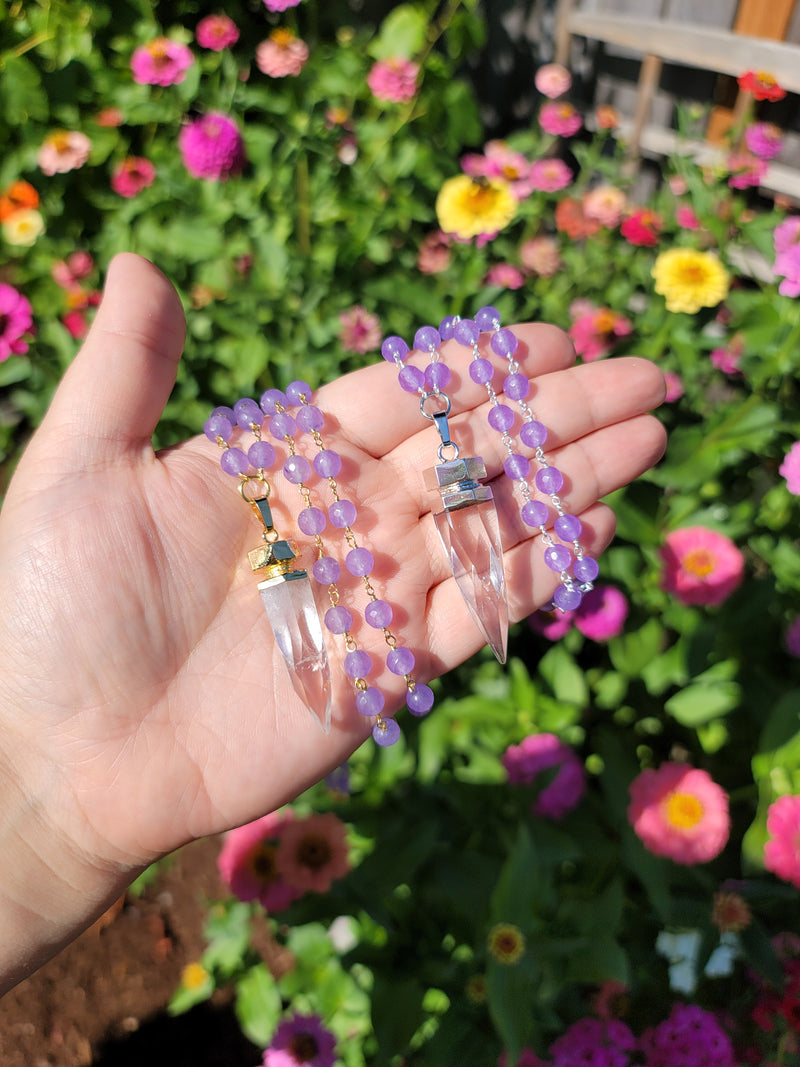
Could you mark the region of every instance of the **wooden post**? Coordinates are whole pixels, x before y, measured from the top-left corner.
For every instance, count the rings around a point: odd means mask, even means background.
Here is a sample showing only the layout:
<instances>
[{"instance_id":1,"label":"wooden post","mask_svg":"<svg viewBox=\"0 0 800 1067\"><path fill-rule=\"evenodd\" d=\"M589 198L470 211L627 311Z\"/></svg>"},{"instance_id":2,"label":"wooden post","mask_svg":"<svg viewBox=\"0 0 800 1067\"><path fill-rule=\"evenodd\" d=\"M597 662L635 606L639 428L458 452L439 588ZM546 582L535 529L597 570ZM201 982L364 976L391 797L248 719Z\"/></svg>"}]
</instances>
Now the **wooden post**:
<instances>
[{"instance_id":1,"label":"wooden post","mask_svg":"<svg viewBox=\"0 0 800 1067\"><path fill-rule=\"evenodd\" d=\"M629 156L638 156L642 132L649 117L655 92L658 86L664 62L657 55L649 54L643 57L637 89L637 103L627 150Z\"/></svg>"},{"instance_id":2,"label":"wooden post","mask_svg":"<svg viewBox=\"0 0 800 1067\"><path fill-rule=\"evenodd\" d=\"M555 31L555 50L554 61L569 67L571 38L570 20L574 5L574 0L559 0L557 7Z\"/></svg>"}]
</instances>

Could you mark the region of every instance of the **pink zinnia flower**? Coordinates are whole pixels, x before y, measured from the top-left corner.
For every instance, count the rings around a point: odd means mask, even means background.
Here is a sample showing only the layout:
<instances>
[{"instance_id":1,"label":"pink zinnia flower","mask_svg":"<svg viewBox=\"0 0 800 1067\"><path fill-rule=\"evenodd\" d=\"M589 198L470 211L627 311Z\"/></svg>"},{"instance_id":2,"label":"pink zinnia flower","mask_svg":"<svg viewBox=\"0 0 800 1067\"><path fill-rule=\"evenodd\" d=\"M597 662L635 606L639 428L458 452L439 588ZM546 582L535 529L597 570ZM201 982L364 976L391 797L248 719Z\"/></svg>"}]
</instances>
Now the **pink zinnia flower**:
<instances>
[{"instance_id":1,"label":"pink zinnia flower","mask_svg":"<svg viewBox=\"0 0 800 1067\"><path fill-rule=\"evenodd\" d=\"M760 185L767 171L767 162L747 153L738 153L730 156L727 162L727 166L730 173L728 184L731 188L744 189Z\"/></svg>"},{"instance_id":2,"label":"pink zinnia flower","mask_svg":"<svg viewBox=\"0 0 800 1067\"><path fill-rule=\"evenodd\" d=\"M698 217L692 208L687 205L679 205L676 210L675 218L679 227L693 231L700 229L701 223Z\"/></svg>"},{"instance_id":3,"label":"pink zinnia flower","mask_svg":"<svg viewBox=\"0 0 800 1067\"><path fill-rule=\"evenodd\" d=\"M622 592L615 587L601 584L596 586L584 595L581 603L574 613L574 624L585 636L595 641L606 641L617 636L622 632L628 613L628 601Z\"/></svg>"},{"instance_id":4,"label":"pink zinnia flower","mask_svg":"<svg viewBox=\"0 0 800 1067\"><path fill-rule=\"evenodd\" d=\"M682 380L677 373L669 371L665 371L664 376L666 387L665 398L665 402L669 403L674 402L682 397L685 391Z\"/></svg>"},{"instance_id":5,"label":"pink zinnia flower","mask_svg":"<svg viewBox=\"0 0 800 1067\"><path fill-rule=\"evenodd\" d=\"M513 290L521 288L524 284L525 278L522 272L515 266L509 263L499 263L492 266L487 273L483 284L487 286L497 286Z\"/></svg>"},{"instance_id":6,"label":"pink zinnia flower","mask_svg":"<svg viewBox=\"0 0 800 1067\"><path fill-rule=\"evenodd\" d=\"M561 260L558 244L554 238L547 236L539 236L524 241L519 249L519 257L523 267L527 270L542 277L551 277L557 273L561 266Z\"/></svg>"},{"instance_id":7,"label":"pink zinnia flower","mask_svg":"<svg viewBox=\"0 0 800 1067\"><path fill-rule=\"evenodd\" d=\"M301 0L263 0L266 8L271 12L282 12L299 4Z\"/></svg>"},{"instance_id":8,"label":"pink zinnia flower","mask_svg":"<svg viewBox=\"0 0 800 1067\"><path fill-rule=\"evenodd\" d=\"M91 148L91 141L86 135L78 131L57 130L47 136L38 151L37 162L42 171L49 176L59 173L65 173L81 167L87 162Z\"/></svg>"},{"instance_id":9,"label":"pink zinnia flower","mask_svg":"<svg viewBox=\"0 0 800 1067\"><path fill-rule=\"evenodd\" d=\"M610 185L600 185L584 194L582 204L585 217L599 222L603 226L610 229L618 225L627 204L627 196L619 189Z\"/></svg>"},{"instance_id":10,"label":"pink zinnia flower","mask_svg":"<svg viewBox=\"0 0 800 1067\"><path fill-rule=\"evenodd\" d=\"M727 375L737 374L742 352L732 348L718 348L711 351L709 358L712 365Z\"/></svg>"},{"instance_id":11,"label":"pink zinnia flower","mask_svg":"<svg viewBox=\"0 0 800 1067\"><path fill-rule=\"evenodd\" d=\"M744 557L735 544L725 535L702 526L679 528L667 534L661 553L663 566L661 582L663 588L685 604L718 605L734 592L742 582L744 571Z\"/></svg>"},{"instance_id":12,"label":"pink zinnia flower","mask_svg":"<svg viewBox=\"0 0 800 1067\"><path fill-rule=\"evenodd\" d=\"M791 447L785 457L779 469L779 473L786 479L788 491L794 495L800 495L800 442L795 442Z\"/></svg>"},{"instance_id":13,"label":"pink zinnia flower","mask_svg":"<svg viewBox=\"0 0 800 1067\"><path fill-rule=\"evenodd\" d=\"M551 641L557 641L572 628L574 619L574 611L567 611L563 612L555 610L549 612L541 609L529 616L528 621L533 631L544 636Z\"/></svg>"},{"instance_id":14,"label":"pink zinnia flower","mask_svg":"<svg viewBox=\"0 0 800 1067\"><path fill-rule=\"evenodd\" d=\"M142 190L152 185L155 179L156 171L155 166L147 158L129 156L115 167L111 177L111 188L120 195L126 198L132 198L139 194Z\"/></svg>"},{"instance_id":15,"label":"pink zinnia flower","mask_svg":"<svg viewBox=\"0 0 800 1067\"><path fill-rule=\"evenodd\" d=\"M287 907L302 895L302 890L286 882L279 873L277 863L278 846L283 833L292 822L293 813L288 810L282 813L272 813L232 831L226 836L217 861L219 873L233 894L242 901L258 900L268 911L278 911Z\"/></svg>"},{"instance_id":16,"label":"pink zinnia flower","mask_svg":"<svg viewBox=\"0 0 800 1067\"><path fill-rule=\"evenodd\" d=\"M265 1067L334 1067L336 1060L335 1048L336 1042L334 1035L323 1026L321 1018L317 1015L296 1015L280 1023L273 1036L269 1046L265 1051L262 1062Z\"/></svg>"},{"instance_id":17,"label":"pink zinnia flower","mask_svg":"<svg viewBox=\"0 0 800 1067\"><path fill-rule=\"evenodd\" d=\"M308 59L309 51L307 44L287 28L278 28L271 33L269 38L259 44L256 50L256 65L263 74L276 78L299 75Z\"/></svg>"},{"instance_id":18,"label":"pink zinnia flower","mask_svg":"<svg viewBox=\"0 0 800 1067\"><path fill-rule=\"evenodd\" d=\"M333 882L345 875L350 868L345 825L334 813L312 815L304 819L297 819L283 828L276 857L277 870L286 883L296 889L321 893L327 892Z\"/></svg>"},{"instance_id":19,"label":"pink zinnia flower","mask_svg":"<svg viewBox=\"0 0 800 1067\"><path fill-rule=\"evenodd\" d=\"M581 315L570 327L568 333L572 340L577 354L586 362L593 361L609 354L619 340L629 335L633 328L630 320L608 308L598 308Z\"/></svg>"},{"instance_id":20,"label":"pink zinnia flower","mask_svg":"<svg viewBox=\"0 0 800 1067\"><path fill-rule=\"evenodd\" d=\"M748 126L745 131L745 143L752 154L763 160L771 160L779 154L783 146L783 138L782 131L774 124L766 122L759 122Z\"/></svg>"},{"instance_id":21,"label":"pink zinnia flower","mask_svg":"<svg viewBox=\"0 0 800 1067\"><path fill-rule=\"evenodd\" d=\"M553 192L558 191L566 187L572 182L573 176L571 169L562 160L554 158L538 160L531 165L530 172L530 181L534 190L546 192Z\"/></svg>"},{"instance_id":22,"label":"pink zinnia flower","mask_svg":"<svg viewBox=\"0 0 800 1067\"><path fill-rule=\"evenodd\" d=\"M62 288L69 291L75 289L78 282L88 276L94 268L94 262L92 257L87 251L77 250L69 255L66 261L60 260L55 262L51 268L51 274L55 282Z\"/></svg>"},{"instance_id":23,"label":"pink zinnia flower","mask_svg":"<svg viewBox=\"0 0 800 1067\"><path fill-rule=\"evenodd\" d=\"M560 64L554 63L549 63L538 68L534 78L534 83L537 90L550 99L555 99L568 91L572 84L572 79L568 70Z\"/></svg>"},{"instance_id":24,"label":"pink zinnia flower","mask_svg":"<svg viewBox=\"0 0 800 1067\"><path fill-rule=\"evenodd\" d=\"M582 125L581 117L572 104L565 102L551 102L543 105L539 113L539 123L544 131L555 136L572 136L580 130Z\"/></svg>"},{"instance_id":25,"label":"pink zinnia flower","mask_svg":"<svg viewBox=\"0 0 800 1067\"><path fill-rule=\"evenodd\" d=\"M62 316L61 321L64 326L72 337L81 341L87 335L89 327L89 321L84 311L76 309L67 312Z\"/></svg>"},{"instance_id":26,"label":"pink zinnia flower","mask_svg":"<svg viewBox=\"0 0 800 1067\"><path fill-rule=\"evenodd\" d=\"M201 19L196 28L196 37L198 44L202 47L219 52L236 43L239 37L239 31L235 23L226 14L213 14Z\"/></svg>"},{"instance_id":27,"label":"pink zinnia flower","mask_svg":"<svg viewBox=\"0 0 800 1067\"><path fill-rule=\"evenodd\" d=\"M364 354L376 349L381 342L382 332L379 317L360 305L355 305L339 315L340 328L339 335L340 343L345 351Z\"/></svg>"},{"instance_id":28,"label":"pink zinnia flower","mask_svg":"<svg viewBox=\"0 0 800 1067\"><path fill-rule=\"evenodd\" d=\"M186 76L186 71L194 64L194 57L190 49L182 43L165 37L157 37L134 50L130 63L134 81L140 84L150 84L164 87L183 82Z\"/></svg>"},{"instance_id":29,"label":"pink zinnia flower","mask_svg":"<svg viewBox=\"0 0 800 1067\"><path fill-rule=\"evenodd\" d=\"M662 220L657 213L649 209L639 209L632 212L622 223L620 230L623 237L630 243L637 246L654 247L658 241L662 226Z\"/></svg>"},{"instance_id":30,"label":"pink zinnia flower","mask_svg":"<svg viewBox=\"0 0 800 1067\"><path fill-rule=\"evenodd\" d=\"M538 775L549 768L558 767L556 775L538 795L531 809L534 814L554 820L560 820L579 803L585 789L585 777L583 765L571 748L550 732L528 735L519 745L510 745L503 755L502 762L511 784L528 785L534 783Z\"/></svg>"},{"instance_id":31,"label":"pink zinnia flower","mask_svg":"<svg viewBox=\"0 0 800 1067\"><path fill-rule=\"evenodd\" d=\"M435 231L425 237L420 247L417 258L417 267L423 274L437 274L447 269L451 262L451 248L452 240L450 236L440 231Z\"/></svg>"},{"instance_id":32,"label":"pink zinnia flower","mask_svg":"<svg viewBox=\"0 0 800 1067\"><path fill-rule=\"evenodd\" d=\"M376 100L394 103L406 103L415 97L418 86L419 65L400 56L392 59L376 61L367 77L367 84Z\"/></svg>"},{"instance_id":33,"label":"pink zinnia flower","mask_svg":"<svg viewBox=\"0 0 800 1067\"><path fill-rule=\"evenodd\" d=\"M773 234L773 239L776 257L773 269L777 276L783 276L783 280L780 284L779 289L780 294L794 297L800 295L800 216L791 216L777 226Z\"/></svg>"},{"instance_id":34,"label":"pink zinnia flower","mask_svg":"<svg viewBox=\"0 0 800 1067\"><path fill-rule=\"evenodd\" d=\"M523 154L509 147L504 140L491 140L485 144L483 154L470 153L461 158L462 171L473 177L501 178L508 185L512 194L516 200L522 200L528 197L534 188L531 178L532 174L532 165Z\"/></svg>"},{"instance_id":35,"label":"pink zinnia flower","mask_svg":"<svg viewBox=\"0 0 800 1067\"><path fill-rule=\"evenodd\" d=\"M734 1056L731 1041L712 1014L694 1005L675 1003L667 1019L655 1026L645 1030L640 1039L640 1046L645 1055L648 1067L676 1067L689 1063L694 1067L734 1067L738 1060Z\"/></svg>"},{"instance_id":36,"label":"pink zinnia flower","mask_svg":"<svg viewBox=\"0 0 800 1067\"><path fill-rule=\"evenodd\" d=\"M784 641L786 649L790 654L796 658L800 658L800 616L797 616L788 626L784 635Z\"/></svg>"},{"instance_id":37,"label":"pink zinnia flower","mask_svg":"<svg viewBox=\"0 0 800 1067\"><path fill-rule=\"evenodd\" d=\"M242 169L245 159L242 137L234 120L220 112L210 112L182 126L178 138L178 144L184 164L193 177L209 180L225 180Z\"/></svg>"},{"instance_id":38,"label":"pink zinnia flower","mask_svg":"<svg viewBox=\"0 0 800 1067\"><path fill-rule=\"evenodd\" d=\"M21 355L28 351L28 344L22 339L25 334L30 332L33 325L32 306L25 296L9 284L0 282L0 362L4 361L12 355Z\"/></svg>"},{"instance_id":39,"label":"pink zinnia flower","mask_svg":"<svg viewBox=\"0 0 800 1067\"><path fill-rule=\"evenodd\" d=\"M705 771L674 762L665 762L657 770L645 769L630 784L629 822L647 849L656 855L668 857L677 863L688 865L710 861L720 853L728 840L730 825L727 794Z\"/></svg>"}]
</instances>

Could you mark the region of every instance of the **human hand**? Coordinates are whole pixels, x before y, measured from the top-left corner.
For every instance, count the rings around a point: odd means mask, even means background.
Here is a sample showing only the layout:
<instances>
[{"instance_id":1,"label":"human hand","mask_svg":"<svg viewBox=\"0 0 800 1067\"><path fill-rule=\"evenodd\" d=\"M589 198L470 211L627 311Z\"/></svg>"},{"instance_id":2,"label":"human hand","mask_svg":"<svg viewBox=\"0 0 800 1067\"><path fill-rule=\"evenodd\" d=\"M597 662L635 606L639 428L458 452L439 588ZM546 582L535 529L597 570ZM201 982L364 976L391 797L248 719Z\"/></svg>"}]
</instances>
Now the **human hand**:
<instances>
[{"instance_id":1,"label":"human hand","mask_svg":"<svg viewBox=\"0 0 800 1067\"><path fill-rule=\"evenodd\" d=\"M6 800L0 832L8 847L2 916L23 925L6 967L12 981L88 922L144 865L190 839L243 823L279 806L343 761L366 737L371 725L354 710L352 686L341 668L342 645L328 641L334 683L332 731L324 736L295 695L270 632L247 561L247 550L259 544L259 526L219 467L217 448L202 435L156 455L149 441L174 382L184 335L183 313L173 288L150 263L123 254L109 268L105 294L87 342L70 367L10 486L0 520L0 634L5 660L0 712L0 775ZM372 584L395 607L394 633L416 656L415 677L422 682L445 673L478 649L482 642L447 567L429 511L435 499L423 486L420 471L434 464L438 437L412 399L399 393L395 369L381 362L324 386L313 399L326 412L325 443L344 457L339 483L360 508L356 534L377 558ZM577 367L566 335L547 325L518 326L520 369L536 379L532 405L550 430L546 453L568 478L564 496L585 524L582 542L591 556L602 551L613 535L614 518L599 498L636 477L658 459L664 447L664 429L646 412L664 396L661 374L648 360L618 359ZM508 478L495 480L512 622L549 600L559 578L544 565L538 537L522 525ZM444 356L457 376L450 423L464 453L482 454L493 477L499 473L504 455L498 434L486 425L486 391L468 377L469 351L449 344ZM272 492L284 537L303 502L296 490L275 478ZM387 673L376 681L387 695L387 712L401 706L404 681ZM361 646L379 654L382 635L364 626L357 634Z\"/></svg>"}]
</instances>

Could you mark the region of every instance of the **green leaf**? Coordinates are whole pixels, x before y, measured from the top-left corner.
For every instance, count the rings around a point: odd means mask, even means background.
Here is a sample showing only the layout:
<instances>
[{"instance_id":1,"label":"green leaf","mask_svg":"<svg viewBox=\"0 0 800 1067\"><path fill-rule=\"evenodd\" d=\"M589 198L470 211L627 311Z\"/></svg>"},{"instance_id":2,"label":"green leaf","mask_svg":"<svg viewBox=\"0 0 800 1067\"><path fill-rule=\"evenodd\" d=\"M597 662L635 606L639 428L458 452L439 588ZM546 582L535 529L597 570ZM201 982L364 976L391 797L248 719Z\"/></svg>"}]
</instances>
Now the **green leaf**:
<instances>
[{"instance_id":1,"label":"green leaf","mask_svg":"<svg viewBox=\"0 0 800 1067\"><path fill-rule=\"evenodd\" d=\"M538 672L548 683L557 700L585 707L588 702L588 687L584 673L571 655L561 643L555 643L539 661Z\"/></svg>"},{"instance_id":2,"label":"green leaf","mask_svg":"<svg viewBox=\"0 0 800 1067\"><path fill-rule=\"evenodd\" d=\"M6 56L1 69L2 85L3 115L11 127L23 126L30 121L47 122L49 115L47 96L41 84L39 74L35 66L24 56Z\"/></svg>"},{"instance_id":3,"label":"green leaf","mask_svg":"<svg viewBox=\"0 0 800 1067\"><path fill-rule=\"evenodd\" d=\"M282 1002L276 983L268 968L263 963L249 969L237 982L235 1011L243 1033L255 1044L263 1048L268 1044L275 1030L282 1011Z\"/></svg>"},{"instance_id":4,"label":"green leaf","mask_svg":"<svg viewBox=\"0 0 800 1067\"><path fill-rule=\"evenodd\" d=\"M681 724L688 727L696 727L726 714L738 706L741 701L741 687L735 682L713 682L709 684L697 684L688 686L670 698L665 703L665 710Z\"/></svg>"},{"instance_id":5,"label":"green leaf","mask_svg":"<svg viewBox=\"0 0 800 1067\"><path fill-rule=\"evenodd\" d=\"M651 618L636 631L627 632L611 640L608 646L610 658L615 668L630 678L638 678L646 667L660 652L665 640L665 632L661 624L657 619Z\"/></svg>"},{"instance_id":6,"label":"green leaf","mask_svg":"<svg viewBox=\"0 0 800 1067\"><path fill-rule=\"evenodd\" d=\"M209 971L219 971L223 977L230 977L240 967L249 945L251 933L251 910L248 904L237 901L229 901L215 906L210 912L204 933L208 943L201 960L202 965Z\"/></svg>"},{"instance_id":7,"label":"green leaf","mask_svg":"<svg viewBox=\"0 0 800 1067\"><path fill-rule=\"evenodd\" d=\"M371 44L371 52L377 59L384 60L395 58L409 59L422 50L426 40L428 22L424 9L410 4L401 4L391 10L383 22L378 35Z\"/></svg>"}]
</instances>

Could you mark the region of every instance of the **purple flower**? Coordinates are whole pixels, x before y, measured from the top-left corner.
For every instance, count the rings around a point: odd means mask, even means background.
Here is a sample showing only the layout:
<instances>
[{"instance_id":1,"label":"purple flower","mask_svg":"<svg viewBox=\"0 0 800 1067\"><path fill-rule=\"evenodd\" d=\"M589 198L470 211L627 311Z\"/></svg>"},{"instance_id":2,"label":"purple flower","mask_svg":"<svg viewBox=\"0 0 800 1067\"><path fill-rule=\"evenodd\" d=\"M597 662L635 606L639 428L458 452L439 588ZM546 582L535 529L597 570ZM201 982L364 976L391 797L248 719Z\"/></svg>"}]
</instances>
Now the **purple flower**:
<instances>
[{"instance_id":1,"label":"purple flower","mask_svg":"<svg viewBox=\"0 0 800 1067\"><path fill-rule=\"evenodd\" d=\"M540 609L530 616L528 621L533 631L544 636L552 641L557 641L572 628L575 613L571 611L561 612L554 609L550 612Z\"/></svg>"},{"instance_id":2,"label":"purple flower","mask_svg":"<svg viewBox=\"0 0 800 1067\"><path fill-rule=\"evenodd\" d=\"M575 613L574 620L575 626L587 637L595 641L606 641L618 635L623 629L628 613L628 603L624 594L613 586L597 585L585 595Z\"/></svg>"},{"instance_id":3,"label":"purple flower","mask_svg":"<svg viewBox=\"0 0 800 1067\"><path fill-rule=\"evenodd\" d=\"M25 296L13 287L5 283L0 283L0 363L13 354L20 355L28 351L28 344L22 339L23 335L30 332L33 324L31 304Z\"/></svg>"},{"instance_id":4,"label":"purple flower","mask_svg":"<svg viewBox=\"0 0 800 1067\"><path fill-rule=\"evenodd\" d=\"M785 646L790 655L796 658L800 658L800 616L797 616L788 626L784 635L784 640Z\"/></svg>"},{"instance_id":5,"label":"purple flower","mask_svg":"<svg viewBox=\"0 0 800 1067\"><path fill-rule=\"evenodd\" d=\"M730 1040L710 1013L694 1005L674 1004L669 1018L644 1032L640 1040L640 1046L645 1055L648 1067L683 1067L690 1064L694 1067L734 1067L735 1062Z\"/></svg>"},{"instance_id":6,"label":"purple flower","mask_svg":"<svg viewBox=\"0 0 800 1067\"><path fill-rule=\"evenodd\" d=\"M772 123L760 122L748 126L745 131L745 141L748 148L754 155L763 160L771 160L779 154L783 145L783 138L781 130Z\"/></svg>"},{"instance_id":7,"label":"purple flower","mask_svg":"<svg viewBox=\"0 0 800 1067\"><path fill-rule=\"evenodd\" d=\"M242 170L245 160L242 137L235 122L222 112L210 112L190 122L181 129L178 142L184 164L193 177L209 180L224 180Z\"/></svg>"},{"instance_id":8,"label":"purple flower","mask_svg":"<svg viewBox=\"0 0 800 1067\"><path fill-rule=\"evenodd\" d=\"M295 1015L294 1017L284 1020L277 1028L270 1044L263 1055L263 1067L299 1067L304 1064L310 1067L334 1067L335 1059L335 1036L324 1027L319 1015Z\"/></svg>"},{"instance_id":9,"label":"purple flower","mask_svg":"<svg viewBox=\"0 0 800 1067\"><path fill-rule=\"evenodd\" d=\"M628 1053L635 1048L636 1042L633 1034L626 1024L618 1020L604 1020L586 1017L577 1021L559 1038L549 1048L554 1067L571 1067L578 1064L594 1067L626 1067L630 1063Z\"/></svg>"},{"instance_id":10,"label":"purple flower","mask_svg":"<svg viewBox=\"0 0 800 1067\"><path fill-rule=\"evenodd\" d=\"M541 790L532 807L533 814L559 821L581 800L585 787L585 777L582 764L571 748L551 733L530 734L518 745L511 745L503 755L502 760L511 784L527 785L533 783L542 772L554 767L559 768L552 780Z\"/></svg>"},{"instance_id":11,"label":"purple flower","mask_svg":"<svg viewBox=\"0 0 800 1067\"><path fill-rule=\"evenodd\" d=\"M786 479L788 491L794 495L800 495L800 441L793 444L786 455L779 469L779 473Z\"/></svg>"}]
</instances>

